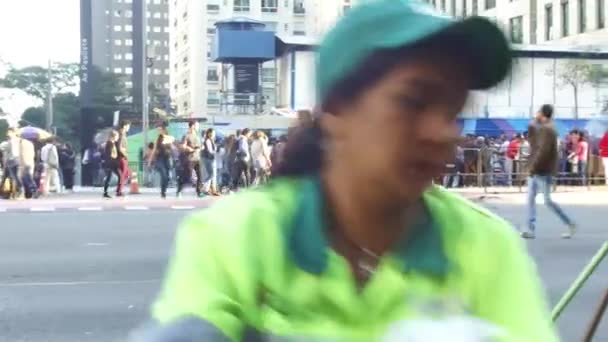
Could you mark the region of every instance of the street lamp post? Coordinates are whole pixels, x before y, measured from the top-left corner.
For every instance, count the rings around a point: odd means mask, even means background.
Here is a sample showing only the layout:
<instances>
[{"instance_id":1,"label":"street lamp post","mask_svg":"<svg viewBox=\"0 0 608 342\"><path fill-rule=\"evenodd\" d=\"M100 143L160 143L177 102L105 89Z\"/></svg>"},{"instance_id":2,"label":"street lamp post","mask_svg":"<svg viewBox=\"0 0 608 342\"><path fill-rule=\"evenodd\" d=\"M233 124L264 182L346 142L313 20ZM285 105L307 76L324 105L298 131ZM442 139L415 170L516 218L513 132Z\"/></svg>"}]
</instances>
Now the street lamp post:
<instances>
[{"instance_id":1,"label":"street lamp post","mask_svg":"<svg viewBox=\"0 0 608 342\"><path fill-rule=\"evenodd\" d=\"M49 58L48 64L47 75L48 80L47 95L47 100L46 127L47 131L52 132L50 133L56 134L53 130L53 104L52 81L52 63Z\"/></svg>"},{"instance_id":2,"label":"street lamp post","mask_svg":"<svg viewBox=\"0 0 608 342\"><path fill-rule=\"evenodd\" d=\"M142 49L141 54L142 62L141 60L142 90L142 123L143 145L144 152L148 145L149 113L148 90L148 75L147 70L148 66L147 45L147 1L142 0L142 5L141 7L142 11L141 15L142 21L141 35L142 43L141 45ZM143 179L146 179L146 167L142 167L142 173Z\"/></svg>"}]
</instances>

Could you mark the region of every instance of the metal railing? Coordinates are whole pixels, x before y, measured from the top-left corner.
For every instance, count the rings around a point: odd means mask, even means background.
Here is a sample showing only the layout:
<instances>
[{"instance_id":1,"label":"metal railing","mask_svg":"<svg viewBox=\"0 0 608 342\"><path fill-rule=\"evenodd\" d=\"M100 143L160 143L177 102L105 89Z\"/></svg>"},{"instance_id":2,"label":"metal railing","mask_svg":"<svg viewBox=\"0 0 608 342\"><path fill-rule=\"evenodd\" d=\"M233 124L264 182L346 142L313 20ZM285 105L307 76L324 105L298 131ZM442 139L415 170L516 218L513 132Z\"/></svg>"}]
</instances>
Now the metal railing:
<instances>
[{"instance_id":1,"label":"metal railing","mask_svg":"<svg viewBox=\"0 0 608 342\"><path fill-rule=\"evenodd\" d=\"M483 188L485 192L525 192L528 176L527 163L526 159L507 161L505 157L501 156L493 148L465 148L463 158L451 164L446 165L446 171L442 177L434 180L436 184L440 184L447 188ZM579 172L575 169L568 172L569 163L565 160L560 160L559 171L553 176L554 190L562 190L585 187L589 189L594 189L596 185L606 185L605 173L600 157L591 154L585 166L584 172Z\"/></svg>"}]
</instances>

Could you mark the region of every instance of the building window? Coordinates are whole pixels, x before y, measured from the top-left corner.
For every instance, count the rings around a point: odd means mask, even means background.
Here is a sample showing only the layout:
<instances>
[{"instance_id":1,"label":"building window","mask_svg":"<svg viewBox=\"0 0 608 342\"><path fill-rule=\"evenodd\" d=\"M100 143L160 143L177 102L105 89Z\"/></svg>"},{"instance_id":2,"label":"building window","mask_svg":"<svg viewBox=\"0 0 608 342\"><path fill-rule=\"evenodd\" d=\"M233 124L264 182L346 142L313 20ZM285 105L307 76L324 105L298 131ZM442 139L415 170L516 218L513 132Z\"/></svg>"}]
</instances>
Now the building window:
<instances>
[{"instance_id":1,"label":"building window","mask_svg":"<svg viewBox=\"0 0 608 342\"><path fill-rule=\"evenodd\" d=\"M129 75L133 73L133 69L131 67L127 67L126 69L125 67L125 73Z\"/></svg>"},{"instance_id":2,"label":"building window","mask_svg":"<svg viewBox=\"0 0 608 342\"><path fill-rule=\"evenodd\" d=\"M207 33L208 35L212 35L215 34L215 28L207 28Z\"/></svg>"},{"instance_id":3,"label":"building window","mask_svg":"<svg viewBox=\"0 0 608 342\"><path fill-rule=\"evenodd\" d=\"M218 72L216 67L209 67L207 71L207 81L210 82L217 82L219 81L219 77Z\"/></svg>"},{"instance_id":4,"label":"building window","mask_svg":"<svg viewBox=\"0 0 608 342\"><path fill-rule=\"evenodd\" d=\"M125 13L125 17L128 18L132 18L133 14L134 13L130 10L126 10Z\"/></svg>"},{"instance_id":5,"label":"building window","mask_svg":"<svg viewBox=\"0 0 608 342\"><path fill-rule=\"evenodd\" d=\"M122 68L114 68L113 71L114 74L122 74Z\"/></svg>"},{"instance_id":6,"label":"building window","mask_svg":"<svg viewBox=\"0 0 608 342\"><path fill-rule=\"evenodd\" d=\"M304 5L304 1L302 0L294 0L294 2L293 13L297 15L304 15L306 12Z\"/></svg>"},{"instance_id":7,"label":"building window","mask_svg":"<svg viewBox=\"0 0 608 342\"><path fill-rule=\"evenodd\" d=\"M303 36L306 35L306 31L305 24L303 23L297 22L295 23L294 24L293 35L299 36Z\"/></svg>"},{"instance_id":8,"label":"building window","mask_svg":"<svg viewBox=\"0 0 608 342\"><path fill-rule=\"evenodd\" d=\"M450 12L453 17L457 16L456 15L456 0L451 0L450 7L451 7Z\"/></svg>"},{"instance_id":9,"label":"building window","mask_svg":"<svg viewBox=\"0 0 608 342\"><path fill-rule=\"evenodd\" d=\"M161 19L162 18L162 14L160 12L156 12L153 14L153 18L157 19Z\"/></svg>"},{"instance_id":10,"label":"building window","mask_svg":"<svg viewBox=\"0 0 608 342\"><path fill-rule=\"evenodd\" d=\"M160 5L161 4L161 0L154 0L154 4L156 5Z\"/></svg>"},{"instance_id":11,"label":"building window","mask_svg":"<svg viewBox=\"0 0 608 342\"><path fill-rule=\"evenodd\" d=\"M276 81L276 69L274 68L262 68L262 82L267 83L275 83Z\"/></svg>"},{"instance_id":12,"label":"building window","mask_svg":"<svg viewBox=\"0 0 608 342\"><path fill-rule=\"evenodd\" d=\"M161 69L157 68L154 68L153 70L153 74L156 75L161 75L162 73Z\"/></svg>"},{"instance_id":13,"label":"building window","mask_svg":"<svg viewBox=\"0 0 608 342\"><path fill-rule=\"evenodd\" d=\"M114 12L114 16L117 17L121 17L122 13L122 11L120 10L115 10Z\"/></svg>"},{"instance_id":14,"label":"building window","mask_svg":"<svg viewBox=\"0 0 608 342\"><path fill-rule=\"evenodd\" d=\"M186 89L187 89L189 85L188 79L184 79L182 82L182 84L185 90Z\"/></svg>"},{"instance_id":15,"label":"building window","mask_svg":"<svg viewBox=\"0 0 608 342\"><path fill-rule=\"evenodd\" d=\"M207 104L210 105L218 105L220 104L220 100L218 91L214 91L210 90L207 95Z\"/></svg>"},{"instance_id":16,"label":"building window","mask_svg":"<svg viewBox=\"0 0 608 342\"><path fill-rule=\"evenodd\" d=\"M132 32L133 30L133 29L132 25L125 25L125 31L128 32Z\"/></svg>"},{"instance_id":17,"label":"building window","mask_svg":"<svg viewBox=\"0 0 608 342\"><path fill-rule=\"evenodd\" d=\"M285 23L284 26L284 30L285 32L289 32L289 24Z\"/></svg>"},{"instance_id":18,"label":"building window","mask_svg":"<svg viewBox=\"0 0 608 342\"><path fill-rule=\"evenodd\" d=\"M207 12L214 13L218 13L220 10L220 6L217 4L207 4Z\"/></svg>"},{"instance_id":19,"label":"building window","mask_svg":"<svg viewBox=\"0 0 608 342\"><path fill-rule=\"evenodd\" d=\"M183 42L186 43L188 42L188 35L186 34L184 34L182 38Z\"/></svg>"},{"instance_id":20,"label":"building window","mask_svg":"<svg viewBox=\"0 0 608 342\"><path fill-rule=\"evenodd\" d=\"M114 44L118 46L122 46L122 42L123 44L122 40L116 39L115 41L114 39Z\"/></svg>"},{"instance_id":21,"label":"building window","mask_svg":"<svg viewBox=\"0 0 608 342\"><path fill-rule=\"evenodd\" d=\"M123 55L119 53L115 53L113 58L115 59L113 60L121 60L123 59Z\"/></svg>"},{"instance_id":22,"label":"building window","mask_svg":"<svg viewBox=\"0 0 608 342\"><path fill-rule=\"evenodd\" d=\"M603 0L596 0L596 15L597 29L601 29L605 27L605 1Z\"/></svg>"},{"instance_id":23,"label":"building window","mask_svg":"<svg viewBox=\"0 0 608 342\"><path fill-rule=\"evenodd\" d=\"M261 3L261 7L262 12L271 13L276 13L278 8L278 0L262 0Z\"/></svg>"},{"instance_id":24,"label":"building window","mask_svg":"<svg viewBox=\"0 0 608 342\"><path fill-rule=\"evenodd\" d=\"M467 16L468 9L467 8L467 0L462 0L462 15L463 17Z\"/></svg>"},{"instance_id":25,"label":"building window","mask_svg":"<svg viewBox=\"0 0 608 342\"><path fill-rule=\"evenodd\" d=\"M170 74L170 70L168 69L164 69L164 73L165 75L169 75Z\"/></svg>"},{"instance_id":26,"label":"building window","mask_svg":"<svg viewBox=\"0 0 608 342\"><path fill-rule=\"evenodd\" d=\"M472 15L477 15L478 13L478 0L472 0Z\"/></svg>"},{"instance_id":27,"label":"building window","mask_svg":"<svg viewBox=\"0 0 608 342\"><path fill-rule=\"evenodd\" d=\"M485 9L487 10L492 9L496 7L496 0L485 0Z\"/></svg>"},{"instance_id":28,"label":"building window","mask_svg":"<svg viewBox=\"0 0 608 342\"><path fill-rule=\"evenodd\" d=\"M447 11L446 10L446 0L441 0L440 5L440 10L443 12Z\"/></svg>"},{"instance_id":29,"label":"building window","mask_svg":"<svg viewBox=\"0 0 608 342\"><path fill-rule=\"evenodd\" d=\"M561 25L562 23L561 32L561 37L565 37L569 35L569 10L568 5L569 5L567 0L562 0L561 5L560 3L561 9Z\"/></svg>"},{"instance_id":30,"label":"building window","mask_svg":"<svg viewBox=\"0 0 608 342\"><path fill-rule=\"evenodd\" d=\"M132 60L133 58L133 54L131 53L126 53L125 56L125 60Z\"/></svg>"},{"instance_id":31,"label":"building window","mask_svg":"<svg viewBox=\"0 0 608 342\"><path fill-rule=\"evenodd\" d=\"M189 103L186 101L183 102L183 107L184 109L188 109L189 107Z\"/></svg>"},{"instance_id":32,"label":"building window","mask_svg":"<svg viewBox=\"0 0 608 342\"><path fill-rule=\"evenodd\" d=\"M509 29L511 42L515 44L522 44L523 42L523 19L522 15L517 17L511 18L509 22Z\"/></svg>"},{"instance_id":33,"label":"building window","mask_svg":"<svg viewBox=\"0 0 608 342\"><path fill-rule=\"evenodd\" d=\"M128 81L124 83L125 87L125 88L130 89L134 88L133 87L133 83L129 81Z\"/></svg>"},{"instance_id":34,"label":"building window","mask_svg":"<svg viewBox=\"0 0 608 342\"><path fill-rule=\"evenodd\" d=\"M234 4L233 8L234 12L249 12L250 10L250 0L234 0Z\"/></svg>"},{"instance_id":35,"label":"building window","mask_svg":"<svg viewBox=\"0 0 608 342\"><path fill-rule=\"evenodd\" d=\"M545 41L549 41L553 39L552 35L553 27L553 16L552 5L548 3L545 7Z\"/></svg>"},{"instance_id":36,"label":"building window","mask_svg":"<svg viewBox=\"0 0 608 342\"><path fill-rule=\"evenodd\" d=\"M158 33L162 32L161 31L161 27L157 26L154 26L153 28L153 32Z\"/></svg>"},{"instance_id":37,"label":"building window","mask_svg":"<svg viewBox=\"0 0 608 342\"><path fill-rule=\"evenodd\" d=\"M188 56L184 56L186 57L183 57L182 62L184 66L187 66L188 64Z\"/></svg>"},{"instance_id":38,"label":"building window","mask_svg":"<svg viewBox=\"0 0 608 342\"><path fill-rule=\"evenodd\" d=\"M117 32L121 32L122 30L122 26L120 25L115 25L114 27L114 31Z\"/></svg>"},{"instance_id":39,"label":"building window","mask_svg":"<svg viewBox=\"0 0 608 342\"><path fill-rule=\"evenodd\" d=\"M131 39L127 39L126 41L125 39L125 45L127 46L131 46L133 45L133 41Z\"/></svg>"},{"instance_id":40,"label":"building window","mask_svg":"<svg viewBox=\"0 0 608 342\"><path fill-rule=\"evenodd\" d=\"M586 6L585 0L578 0L578 32L583 34L586 30L586 9L585 4Z\"/></svg>"}]
</instances>

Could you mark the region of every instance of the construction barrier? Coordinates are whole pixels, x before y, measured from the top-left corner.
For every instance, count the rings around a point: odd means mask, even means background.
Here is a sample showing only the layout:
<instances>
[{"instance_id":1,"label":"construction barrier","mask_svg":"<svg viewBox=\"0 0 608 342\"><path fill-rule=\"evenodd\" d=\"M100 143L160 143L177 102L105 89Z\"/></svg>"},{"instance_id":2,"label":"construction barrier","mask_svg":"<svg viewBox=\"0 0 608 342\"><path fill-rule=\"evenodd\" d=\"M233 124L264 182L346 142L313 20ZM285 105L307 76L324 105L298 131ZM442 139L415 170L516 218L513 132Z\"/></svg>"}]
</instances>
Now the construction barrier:
<instances>
[{"instance_id":1,"label":"construction barrier","mask_svg":"<svg viewBox=\"0 0 608 342\"><path fill-rule=\"evenodd\" d=\"M140 194L139 185L138 176L137 172L132 172L131 176L130 185L130 194Z\"/></svg>"}]
</instances>

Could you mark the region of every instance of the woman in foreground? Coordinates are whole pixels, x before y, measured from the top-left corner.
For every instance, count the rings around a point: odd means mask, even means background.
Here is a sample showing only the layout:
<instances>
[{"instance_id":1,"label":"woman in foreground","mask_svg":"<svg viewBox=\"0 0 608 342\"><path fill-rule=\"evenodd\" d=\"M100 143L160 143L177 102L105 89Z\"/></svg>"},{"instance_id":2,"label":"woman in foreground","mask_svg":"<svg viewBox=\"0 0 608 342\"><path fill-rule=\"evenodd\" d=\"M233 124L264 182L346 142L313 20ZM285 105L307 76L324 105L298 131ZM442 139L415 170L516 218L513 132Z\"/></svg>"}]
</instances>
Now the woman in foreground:
<instances>
[{"instance_id":1,"label":"woman in foreground","mask_svg":"<svg viewBox=\"0 0 608 342\"><path fill-rule=\"evenodd\" d=\"M143 341L481 341L556 341L535 270L519 238L506 222L458 196L430 185L453 155L459 132L456 120L466 101L469 89L487 89L497 84L510 72L510 49L498 27L485 19L475 17L456 22L438 15L423 3L391 0L378 0L353 8L328 35L319 49L317 89L323 114L318 114L313 123L295 132L285 147L284 159L274 170L280 176L265 187L235 195L188 219L178 233L176 246L162 294L153 308L154 324L136 337Z\"/></svg>"}]
</instances>

